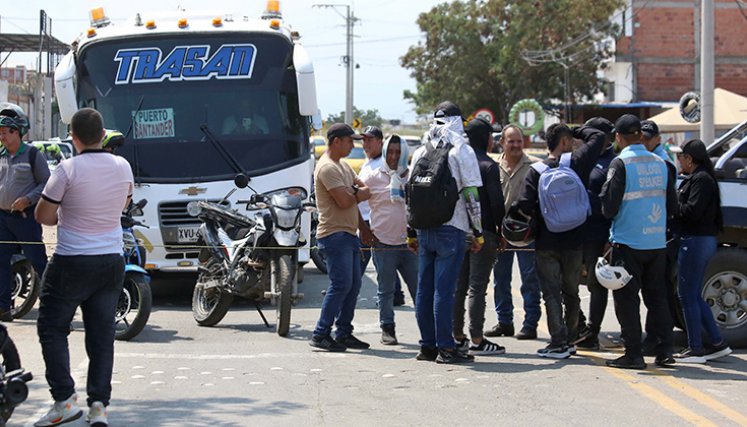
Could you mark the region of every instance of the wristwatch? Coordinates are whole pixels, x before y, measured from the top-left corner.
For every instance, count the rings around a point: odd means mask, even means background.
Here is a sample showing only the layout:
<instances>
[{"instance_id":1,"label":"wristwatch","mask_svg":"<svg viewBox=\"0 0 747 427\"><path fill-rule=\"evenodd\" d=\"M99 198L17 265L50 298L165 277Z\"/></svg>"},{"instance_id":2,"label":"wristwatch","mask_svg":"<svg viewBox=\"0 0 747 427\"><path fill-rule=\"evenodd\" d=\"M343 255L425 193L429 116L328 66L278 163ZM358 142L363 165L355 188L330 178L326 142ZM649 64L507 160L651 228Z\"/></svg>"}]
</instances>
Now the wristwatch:
<instances>
[{"instance_id":1,"label":"wristwatch","mask_svg":"<svg viewBox=\"0 0 747 427\"><path fill-rule=\"evenodd\" d=\"M352 187L353 191L353 195L357 195L357 194L359 191L359 186L355 184L353 184Z\"/></svg>"}]
</instances>

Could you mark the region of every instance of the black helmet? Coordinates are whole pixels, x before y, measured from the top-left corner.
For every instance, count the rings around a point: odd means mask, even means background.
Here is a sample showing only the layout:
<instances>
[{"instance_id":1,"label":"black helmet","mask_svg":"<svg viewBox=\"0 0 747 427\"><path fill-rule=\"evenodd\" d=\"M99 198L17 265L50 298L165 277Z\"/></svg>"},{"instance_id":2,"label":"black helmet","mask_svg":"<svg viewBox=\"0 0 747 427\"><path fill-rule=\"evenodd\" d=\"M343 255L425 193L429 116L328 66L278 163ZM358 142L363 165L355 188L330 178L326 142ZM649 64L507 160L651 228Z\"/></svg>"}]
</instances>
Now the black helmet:
<instances>
[{"instance_id":1,"label":"black helmet","mask_svg":"<svg viewBox=\"0 0 747 427\"><path fill-rule=\"evenodd\" d=\"M29 120L22 108L15 104L5 102L0 104L0 127L9 127L17 130L22 138L27 133L30 128Z\"/></svg>"},{"instance_id":2,"label":"black helmet","mask_svg":"<svg viewBox=\"0 0 747 427\"><path fill-rule=\"evenodd\" d=\"M535 230L534 221L527 217L525 220L517 219L507 215L504 219L502 225L502 234L506 241L512 245L518 247L525 247L533 243L535 236Z\"/></svg>"}]
</instances>

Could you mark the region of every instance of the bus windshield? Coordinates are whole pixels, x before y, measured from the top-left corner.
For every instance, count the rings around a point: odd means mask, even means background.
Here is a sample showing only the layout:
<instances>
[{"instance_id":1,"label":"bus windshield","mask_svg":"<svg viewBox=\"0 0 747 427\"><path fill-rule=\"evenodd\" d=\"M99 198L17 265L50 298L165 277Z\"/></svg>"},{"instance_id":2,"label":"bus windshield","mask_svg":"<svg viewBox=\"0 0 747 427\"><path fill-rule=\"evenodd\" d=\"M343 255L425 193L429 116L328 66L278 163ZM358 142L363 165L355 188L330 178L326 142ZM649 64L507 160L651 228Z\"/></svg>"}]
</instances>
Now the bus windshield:
<instances>
[{"instance_id":1,"label":"bus windshield","mask_svg":"<svg viewBox=\"0 0 747 427\"><path fill-rule=\"evenodd\" d=\"M309 160L307 119L299 114L295 72L292 65L292 44L280 35L253 33L225 33L217 35L202 34L191 36L155 36L96 42L84 47L78 58L78 106L95 108L103 115L106 128L128 132L125 143L116 153L128 159L139 182L187 183L231 179L236 172L200 129L203 125L238 162L248 176L264 174Z\"/></svg>"}]
</instances>

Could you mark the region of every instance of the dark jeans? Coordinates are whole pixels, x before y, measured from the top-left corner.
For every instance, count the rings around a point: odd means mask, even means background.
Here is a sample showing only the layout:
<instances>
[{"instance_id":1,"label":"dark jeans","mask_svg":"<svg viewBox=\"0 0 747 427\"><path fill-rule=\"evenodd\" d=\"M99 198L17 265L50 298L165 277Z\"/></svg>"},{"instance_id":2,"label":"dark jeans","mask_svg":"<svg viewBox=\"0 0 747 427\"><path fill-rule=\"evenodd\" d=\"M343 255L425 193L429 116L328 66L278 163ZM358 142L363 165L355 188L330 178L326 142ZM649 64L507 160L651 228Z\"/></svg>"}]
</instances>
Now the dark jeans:
<instances>
[{"instance_id":1,"label":"dark jeans","mask_svg":"<svg viewBox=\"0 0 747 427\"><path fill-rule=\"evenodd\" d=\"M10 214L0 210L0 241L37 242L42 243L42 226L34 220L33 206L25 211L25 218L19 213ZM6 311L10 309L13 278L11 266L11 259L13 255L19 252L19 244L0 244L0 310ZM46 250L44 244L26 244L20 246L24 254L31 263L39 277L43 275L47 262Z\"/></svg>"},{"instance_id":2,"label":"dark jeans","mask_svg":"<svg viewBox=\"0 0 747 427\"><path fill-rule=\"evenodd\" d=\"M465 232L451 226L441 226L434 229L418 230L419 256L419 276L416 300L416 317L421 336L420 345L427 347L437 347L447 349L455 348L455 344L452 334L452 328L455 290L460 267L465 251Z\"/></svg>"},{"instance_id":3,"label":"dark jeans","mask_svg":"<svg viewBox=\"0 0 747 427\"><path fill-rule=\"evenodd\" d=\"M403 278L408 287L411 297L415 298L417 291L418 269L418 257L409 250L406 245L388 245L378 242L373 253L373 260L377 272L378 300L380 325L394 325L394 303L396 284L399 283L398 272Z\"/></svg>"},{"instance_id":4,"label":"dark jeans","mask_svg":"<svg viewBox=\"0 0 747 427\"><path fill-rule=\"evenodd\" d=\"M486 292L490 278L491 268L494 263L497 254L498 240L497 234L486 231L484 235L485 242L480 251L476 253L467 251L463 260L457 286L454 309L453 332L455 337L464 336L465 298L468 300L469 332L472 339L483 337L483 329L485 320Z\"/></svg>"},{"instance_id":5,"label":"dark jeans","mask_svg":"<svg viewBox=\"0 0 747 427\"><path fill-rule=\"evenodd\" d=\"M361 262L360 242L357 236L344 232L338 232L319 239L318 244L325 256L330 283L322 303L320 317L313 334L318 337L330 335L333 324L337 324L336 338L344 338L352 334L353 329L352 322L361 284L361 276L360 272Z\"/></svg>"},{"instance_id":6,"label":"dark jeans","mask_svg":"<svg viewBox=\"0 0 747 427\"><path fill-rule=\"evenodd\" d=\"M546 310L548 327L551 337L551 345L556 346L567 345L576 338L580 305L578 290L582 260L582 249L566 249L561 251L545 250L537 250L535 255L538 275Z\"/></svg>"},{"instance_id":7,"label":"dark jeans","mask_svg":"<svg viewBox=\"0 0 747 427\"><path fill-rule=\"evenodd\" d=\"M514 253L518 261L521 278L520 292L522 296L525 315L524 314L523 328L536 329L541 316L541 292L535 266L535 255L533 251L512 251L517 248L508 244L507 250L497 255L495 264L493 268L494 278L494 302L499 323L508 324L513 324L513 299L511 291L512 273ZM533 246L520 249L533 249Z\"/></svg>"},{"instance_id":8,"label":"dark jeans","mask_svg":"<svg viewBox=\"0 0 747 427\"><path fill-rule=\"evenodd\" d=\"M682 238L680 244L679 259L678 290L685 320L689 347L695 349L703 349L702 334L702 328L706 331L712 344L721 343L722 337L714 318L710 307L703 298L701 293L707 264L716 252L717 246L717 240L715 236L692 236Z\"/></svg>"},{"instance_id":9,"label":"dark jeans","mask_svg":"<svg viewBox=\"0 0 747 427\"><path fill-rule=\"evenodd\" d=\"M639 291L642 295L647 309L647 329L657 340L656 355L671 354L673 345L673 322L668 307L665 274L666 249L648 250L635 250L625 245L615 244L612 251L611 264L616 266L623 265L632 278L624 287L613 292L616 315L621 326L622 337L625 343L625 353L632 357L638 357L642 355L641 341L642 332L641 328Z\"/></svg>"},{"instance_id":10,"label":"dark jeans","mask_svg":"<svg viewBox=\"0 0 747 427\"><path fill-rule=\"evenodd\" d=\"M114 320L116 307L123 287L124 271L124 260L121 254L89 256L53 256L45 271L41 290L37 329L46 368L46 377L54 401L66 401L75 391L75 385L70 373L70 357L68 343L71 322L78 306L82 310L85 333L85 345L89 363L87 381L88 406L97 400L108 406L110 400L114 350Z\"/></svg>"},{"instance_id":11,"label":"dark jeans","mask_svg":"<svg viewBox=\"0 0 747 427\"><path fill-rule=\"evenodd\" d=\"M586 280L586 284L590 294L590 300L588 322L588 326L594 336L599 334L607 306L609 294L609 290L600 284L596 278L595 269L597 259L602 256L606 241L601 240L599 241L589 241L583 244L583 253L584 263L587 273Z\"/></svg>"}]
</instances>

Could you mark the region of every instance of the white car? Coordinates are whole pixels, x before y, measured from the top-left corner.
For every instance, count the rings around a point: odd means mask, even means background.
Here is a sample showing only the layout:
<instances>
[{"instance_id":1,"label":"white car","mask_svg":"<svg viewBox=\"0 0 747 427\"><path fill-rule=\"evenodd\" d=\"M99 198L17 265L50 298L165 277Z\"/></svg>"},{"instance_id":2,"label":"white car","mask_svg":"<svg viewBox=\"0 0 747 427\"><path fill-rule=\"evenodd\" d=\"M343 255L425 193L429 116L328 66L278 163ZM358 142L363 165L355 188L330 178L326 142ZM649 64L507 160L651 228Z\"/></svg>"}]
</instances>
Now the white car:
<instances>
[{"instance_id":1,"label":"white car","mask_svg":"<svg viewBox=\"0 0 747 427\"><path fill-rule=\"evenodd\" d=\"M48 140L31 142L31 144L38 148L45 157L50 168L52 171L63 160L73 157L74 151L72 144L61 140L58 138Z\"/></svg>"}]
</instances>

